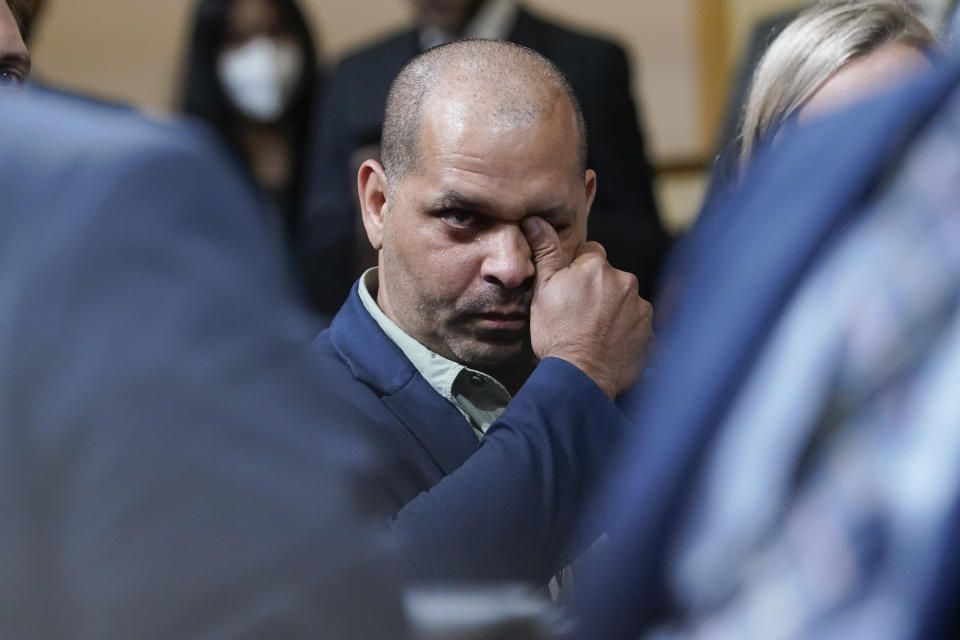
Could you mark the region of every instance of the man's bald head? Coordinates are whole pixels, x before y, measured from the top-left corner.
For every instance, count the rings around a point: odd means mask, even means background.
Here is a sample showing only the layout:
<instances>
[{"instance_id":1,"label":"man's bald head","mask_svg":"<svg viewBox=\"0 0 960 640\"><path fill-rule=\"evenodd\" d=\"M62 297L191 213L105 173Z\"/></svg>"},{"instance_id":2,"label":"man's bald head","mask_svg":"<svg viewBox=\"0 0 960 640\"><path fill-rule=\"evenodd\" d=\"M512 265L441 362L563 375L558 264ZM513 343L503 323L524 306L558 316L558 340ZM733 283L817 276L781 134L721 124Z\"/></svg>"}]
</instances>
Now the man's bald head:
<instances>
[{"instance_id":1,"label":"man's bald head","mask_svg":"<svg viewBox=\"0 0 960 640\"><path fill-rule=\"evenodd\" d=\"M430 49L409 62L394 81L388 97L382 139L382 155L385 172L391 184L395 184L406 174L417 169L422 159L421 139L425 106L435 96L462 95L469 99L470 118L479 119L492 128L511 128L527 125L556 109L569 108L576 124L578 165L581 172L586 170L587 139L586 126L578 100L570 84L555 65L535 51L512 43L486 40L466 40Z\"/></svg>"}]
</instances>

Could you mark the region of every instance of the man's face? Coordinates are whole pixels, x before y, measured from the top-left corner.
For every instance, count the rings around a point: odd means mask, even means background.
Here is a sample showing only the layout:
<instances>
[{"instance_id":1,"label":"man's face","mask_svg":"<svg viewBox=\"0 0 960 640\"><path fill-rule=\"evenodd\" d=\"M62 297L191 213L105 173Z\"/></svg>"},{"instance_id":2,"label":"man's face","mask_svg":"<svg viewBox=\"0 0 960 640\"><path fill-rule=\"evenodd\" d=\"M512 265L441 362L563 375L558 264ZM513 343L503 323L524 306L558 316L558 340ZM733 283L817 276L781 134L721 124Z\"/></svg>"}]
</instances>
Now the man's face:
<instances>
[{"instance_id":1,"label":"man's face","mask_svg":"<svg viewBox=\"0 0 960 640\"><path fill-rule=\"evenodd\" d=\"M445 31L453 33L459 32L476 11L486 0L413 0L412 4L419 24L422 26L438 28Z\"/></svg>"},{"instance_id":2,"label":"man's face","mask_svg":"<svg viewBox=\"0 0 960 640\"><path fill-rule=\"evenodd\" d=\"M0 5L0 91L10 88L20 87L26 82L30 66L29 56L15 19L6 1L2 1Z\"/></svg>"},{"instance_id":3,"label":"man's face","mask_svg":"<svg viewBox=\"0 0 960 640\"><path fill-rule=\"evenodd\" d=\"M534 270L530 248L519 224L525 217L539 216L554 226L561 240L563 253L570 260L586 236L586 222L595 187L594 172L583 173L578 163L576 126L572 110L566 102L558 99L551 110L536 115L522 114L507 121L481 120L470 113L470 95L445 92L444 96L427 100L422 127L422 162L395 185L388 194L382 239L379 301L385 312L408 333L439 354L493 374L530 362L529 316Z\"/></svg>"}]
</instances>

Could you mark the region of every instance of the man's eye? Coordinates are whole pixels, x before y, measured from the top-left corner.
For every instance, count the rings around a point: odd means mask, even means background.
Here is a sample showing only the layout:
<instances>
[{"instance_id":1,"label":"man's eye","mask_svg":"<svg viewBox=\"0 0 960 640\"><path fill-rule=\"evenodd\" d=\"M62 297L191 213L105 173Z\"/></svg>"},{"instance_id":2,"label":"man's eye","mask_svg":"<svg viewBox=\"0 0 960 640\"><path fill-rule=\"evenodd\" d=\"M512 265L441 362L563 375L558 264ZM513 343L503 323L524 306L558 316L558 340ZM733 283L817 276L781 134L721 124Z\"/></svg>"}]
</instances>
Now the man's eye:
<instances>
[{"instance_id":1,"label":"man's eye","mask_svg":"<svg viewBox=\"0 0 960 640\"><path fill-rule=\"evenodd\" d=\"M479 221L477 214L468 211L457 209L451 209L443 212L440 217L449 225L459 229L466 229L477 225Z\"/></svg>"},{"instance_id":2,"label":"man's eye","mask_svg":"<svg viewBox=\"0 0 960 640\"><path fill-rule=\"evenodd\" d=\"M23 78L16 72L8 70L0 70L0 87L5 88L15 88L22 87L24 83Z\"/></svg>"}]
</instances>

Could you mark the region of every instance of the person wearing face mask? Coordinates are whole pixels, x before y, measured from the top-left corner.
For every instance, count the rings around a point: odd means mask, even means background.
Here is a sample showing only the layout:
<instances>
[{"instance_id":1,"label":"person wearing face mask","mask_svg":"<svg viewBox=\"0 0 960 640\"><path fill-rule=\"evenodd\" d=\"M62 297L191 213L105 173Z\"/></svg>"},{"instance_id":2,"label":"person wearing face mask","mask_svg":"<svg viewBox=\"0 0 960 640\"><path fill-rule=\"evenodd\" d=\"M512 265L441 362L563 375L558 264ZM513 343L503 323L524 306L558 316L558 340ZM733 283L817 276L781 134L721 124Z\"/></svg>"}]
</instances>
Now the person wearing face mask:
<instances>
[{"instance_id":1,"label":"person wearing face mask","mask_svg":"<svg viewBox=\"0 0 960 640\"><path fill-rule=\"evenodd\" d=\"M270 219L286 242L294 269L299 271L298 234L301 216L301 193L305 172L304 154L312 134L312 123L319 99L320 74L315 45L305 18L294 0L199 0L195 6L190 42L185 61L181 97L181 110L210 126L224 141L263 196L268 208L275 214Z\"/></svg>"}]
</instances>

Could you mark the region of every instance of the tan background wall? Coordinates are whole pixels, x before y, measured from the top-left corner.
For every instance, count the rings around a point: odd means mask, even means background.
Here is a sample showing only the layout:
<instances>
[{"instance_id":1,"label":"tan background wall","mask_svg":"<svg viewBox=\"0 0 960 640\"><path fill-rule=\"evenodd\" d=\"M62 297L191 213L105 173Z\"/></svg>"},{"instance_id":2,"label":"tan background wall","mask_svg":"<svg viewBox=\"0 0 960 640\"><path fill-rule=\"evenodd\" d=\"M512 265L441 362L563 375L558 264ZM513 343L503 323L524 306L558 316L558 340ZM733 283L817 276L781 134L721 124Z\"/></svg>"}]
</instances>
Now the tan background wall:
<instances>
[{"instance_id":1,"label":"tan background wall","mask_svg":"<svg viewBox=\"0 0 960 640\"><path fill-rule=\"evenodd\" d=\"M48 0L50 7L33 46L37 74L56 82L153 109L165 109L171 104L191 0ZM699 153L703 144L697 126L699 97L696 80L696 48L690 4L687 0L592 0L532 0L529 4L541 12L614 37L625 45L635 61L637 98L642 101L653 154L657 158ZM302 7L312 16L327 59L408 21L407 4L402 0L301 0Z\"/></svg>"},{"instance_id":2,"label":"tan background wall","mask_svg":"<svg viewBox=\"0 0 960 640\"><path fill-rule=\"evenodd\" d=\"M654 165L706 166L714 138L713 125L725 96L727 79L755 19L804 2L801 0L526 0L539 13L615 38L625 46L634 64L634 93L640 105ZM164 111L172 105L192 0L47 0L49 7L33 44L36 77L104 97L132 103L146 109ZM409 16L405 0L299 0L311 18L328 62L344 52L408 22ZM669 171L661 176L658 186L670 228L679 229L688 224L699 207L704 172L684 169L678 175Z\"/></svg>"}]
</instances>

